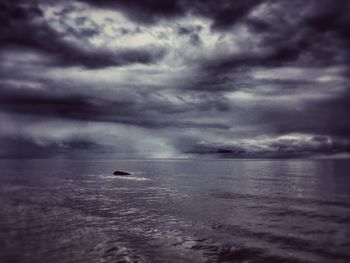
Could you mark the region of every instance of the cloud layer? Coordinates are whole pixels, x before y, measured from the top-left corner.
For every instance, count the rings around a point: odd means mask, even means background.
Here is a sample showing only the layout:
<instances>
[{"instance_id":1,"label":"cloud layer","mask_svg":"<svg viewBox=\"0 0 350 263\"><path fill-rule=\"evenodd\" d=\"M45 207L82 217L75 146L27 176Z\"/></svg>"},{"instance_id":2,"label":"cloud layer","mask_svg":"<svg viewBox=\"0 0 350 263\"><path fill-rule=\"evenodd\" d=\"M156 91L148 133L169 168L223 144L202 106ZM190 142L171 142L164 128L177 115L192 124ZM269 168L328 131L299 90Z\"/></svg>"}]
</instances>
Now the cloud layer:
<instances>
[{"instance_id":1,"label":"cloud layer","mask_svg":"<svg viewBox=\"0 0 350 263\"><path fill-rule=\"evenodd\" d=\"M233 1L146 0L114 1L110 0L44 1L4 0L0 4L0 121L7 124L0 127L1 158L66 156L116 158L123 157L197 157L204 156L238 158L265 158L349 156L350 148L350 103L349 71L350 61L350 2L340 0L277 1L271 0Z\"/></svg>"}]
</instances>

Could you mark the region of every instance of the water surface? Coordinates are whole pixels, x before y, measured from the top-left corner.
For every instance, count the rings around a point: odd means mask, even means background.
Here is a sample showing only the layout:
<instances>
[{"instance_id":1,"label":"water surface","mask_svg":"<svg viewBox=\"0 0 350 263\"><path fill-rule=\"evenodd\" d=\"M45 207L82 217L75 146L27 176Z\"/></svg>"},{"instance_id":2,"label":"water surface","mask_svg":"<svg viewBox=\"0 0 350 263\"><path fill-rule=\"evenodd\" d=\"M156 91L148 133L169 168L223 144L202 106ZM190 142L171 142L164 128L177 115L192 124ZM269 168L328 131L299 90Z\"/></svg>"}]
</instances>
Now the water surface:
<instances>
[{"instance_id":1,"label":"water surface","mask_svg":"<svg viewBox=\"0 0 350 263\"><path fill-rule=\"evenodd\" d=\"M51 262L216 262L350 262L350 178L348 173L350 166L349 160L123 160L101 161L47 160L0 160L0 262ZM132 173L131 177L117 177L112 175L114 170L124 170Z\"/></svg>"}]
</instances>

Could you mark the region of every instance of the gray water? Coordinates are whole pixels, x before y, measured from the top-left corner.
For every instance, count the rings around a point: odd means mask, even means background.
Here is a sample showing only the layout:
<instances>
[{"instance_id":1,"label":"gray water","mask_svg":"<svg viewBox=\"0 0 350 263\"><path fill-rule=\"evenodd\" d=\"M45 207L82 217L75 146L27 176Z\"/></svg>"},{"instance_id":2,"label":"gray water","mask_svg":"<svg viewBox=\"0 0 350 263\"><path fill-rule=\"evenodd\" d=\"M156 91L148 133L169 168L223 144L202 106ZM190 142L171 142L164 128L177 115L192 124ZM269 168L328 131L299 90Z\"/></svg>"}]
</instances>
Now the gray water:
<instances>
[{"instance_id":1,"label":"gray water","mask_svg":"<svg viewBox=\"0 0 350 263\"><path fill-rule=\"evenodd\" d=\"M350 160L129 160L107 161L30 160L0 160L0 262L6 263L75 262L93 263L100 262L350 262ZM133 173L128 177L117 177L112 175L114 170L123 170Z\"/></svg>"}]
</instances>

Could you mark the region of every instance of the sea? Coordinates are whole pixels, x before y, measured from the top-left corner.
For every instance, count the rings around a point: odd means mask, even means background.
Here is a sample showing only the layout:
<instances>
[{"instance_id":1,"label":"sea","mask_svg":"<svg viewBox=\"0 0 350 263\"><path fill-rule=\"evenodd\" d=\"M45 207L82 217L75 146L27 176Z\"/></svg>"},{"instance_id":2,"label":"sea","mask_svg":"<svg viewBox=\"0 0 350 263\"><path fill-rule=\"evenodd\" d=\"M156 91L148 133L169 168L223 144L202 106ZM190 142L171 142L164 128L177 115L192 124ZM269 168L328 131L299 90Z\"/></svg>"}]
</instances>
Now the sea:
<instances>
[{"instance_id":1,"label":"sea","mask_svg":"<svg viewBox=\"0 0 350 263\"><path fill-rule=\"evenodd\" d=\"M316 262L350 262L350 160L309 159L305 160L242 160L220 159L154 159L132 160L75 160L53 159L31 160L27 159L15 160L0 160L0 263L46 263L163 262L269 262ZM131 176L113 176L115 170L130 172Z\"/></svg>"}]
</instances>

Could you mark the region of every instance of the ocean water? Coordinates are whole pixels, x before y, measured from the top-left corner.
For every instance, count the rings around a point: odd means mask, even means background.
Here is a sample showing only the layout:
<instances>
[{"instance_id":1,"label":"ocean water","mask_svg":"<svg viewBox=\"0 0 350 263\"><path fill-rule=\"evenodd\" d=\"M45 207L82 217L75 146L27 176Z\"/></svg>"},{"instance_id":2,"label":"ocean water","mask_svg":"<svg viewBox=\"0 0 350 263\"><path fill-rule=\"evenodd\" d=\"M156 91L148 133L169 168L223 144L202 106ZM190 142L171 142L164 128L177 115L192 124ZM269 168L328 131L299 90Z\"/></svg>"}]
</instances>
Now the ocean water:
<instances>
[{"instance_id":1,"label":"ocean water","mask_svg":"<svg viewBox=\"0 0 350 263\"><path fill-rule=\"evenodd\" d=\"M350 160L136 160L92 161L57 160L0 160L0 262L5 263L108 262L315 262L350 262ZM111 175L115 169L131 172L130 177L119 177Z\"/></svg>"}]
</instances>

